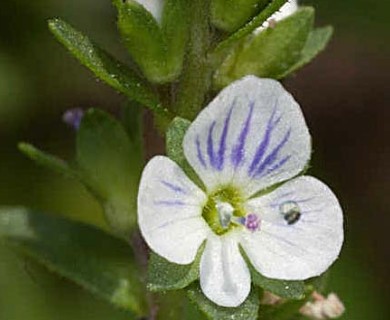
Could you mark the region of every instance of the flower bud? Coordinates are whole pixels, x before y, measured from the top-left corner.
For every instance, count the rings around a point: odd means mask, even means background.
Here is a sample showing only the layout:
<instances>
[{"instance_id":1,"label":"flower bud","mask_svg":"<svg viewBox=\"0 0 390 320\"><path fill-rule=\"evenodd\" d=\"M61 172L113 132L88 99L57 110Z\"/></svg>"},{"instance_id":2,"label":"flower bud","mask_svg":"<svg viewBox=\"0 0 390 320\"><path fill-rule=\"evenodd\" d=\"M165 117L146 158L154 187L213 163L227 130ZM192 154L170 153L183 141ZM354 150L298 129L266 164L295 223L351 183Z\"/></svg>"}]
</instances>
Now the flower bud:
<instances>
[{"instance_id":1,"label":"flower bud","mask_svg":"<svg viewBox=\"0 0 390 320\"><path fill-rule=\"evenodd\" d=\"M345 312L345 308L338 296L334 293L329 294L326 298L318 293L316 292L312 294L315 301L306 303L300 310L301 314L315 320L330 319L334 319L339 317Z\"/></svg>"},{"instance_id":2,"label":"flower bud","mask_svg":"<svg viewBox=\"0 0 390 320\"><path fill-rule=\"evenodd\" d=\"M79 129L81 122L82 119L84 115L84 111L80 108L72 108L74 109L70 109L65 112L62 117L63 122L65 123L74 129L77 130Z\"/></svg>"}]
</instances>

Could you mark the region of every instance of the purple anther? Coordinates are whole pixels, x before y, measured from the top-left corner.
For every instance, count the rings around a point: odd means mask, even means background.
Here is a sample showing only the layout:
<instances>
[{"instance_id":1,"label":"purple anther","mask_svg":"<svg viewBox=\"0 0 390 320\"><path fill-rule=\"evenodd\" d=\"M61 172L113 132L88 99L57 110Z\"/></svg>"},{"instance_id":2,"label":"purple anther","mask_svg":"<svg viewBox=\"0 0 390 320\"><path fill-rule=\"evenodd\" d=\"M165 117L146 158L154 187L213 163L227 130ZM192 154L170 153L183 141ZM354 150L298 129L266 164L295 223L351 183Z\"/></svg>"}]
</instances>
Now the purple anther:
<instances>
[{"instance_id":1,"label":"purple anther","mask_svg":"<svg viewBox=\"0 0 390 320\"><path fill-rule=\"evenodd\" d=\"M77 130L79 129L81 122L82 119L84 115L84 111L80 108L73 108L75 109L70 109L66 111L63 115L62 119L64 123L65 123L74 129Z\"/></svg>"},{"instance_id":2,"label":"purple anther","mask_svg":"<svg viewBox=\"0 0 390 320\"><path fill-rule=\"evenodd\" d=\"M251 213L246 216L245 223L245 227L252 232L258 231L260 229L261 221L259 217L255 214Z\"/></svg>"}]
</instances>

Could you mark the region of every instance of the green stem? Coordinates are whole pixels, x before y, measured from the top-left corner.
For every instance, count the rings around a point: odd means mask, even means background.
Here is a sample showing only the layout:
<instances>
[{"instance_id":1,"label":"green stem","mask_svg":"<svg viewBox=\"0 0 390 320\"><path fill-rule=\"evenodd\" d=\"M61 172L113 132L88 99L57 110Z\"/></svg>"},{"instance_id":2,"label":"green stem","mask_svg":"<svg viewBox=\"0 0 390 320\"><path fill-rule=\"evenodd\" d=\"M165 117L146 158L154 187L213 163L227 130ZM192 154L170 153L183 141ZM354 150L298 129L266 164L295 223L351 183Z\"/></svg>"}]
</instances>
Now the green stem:
<instances>
[{"instance_id":1,"label":"green stem","mask_svg":"<svg viewBox=\"0 0 390 320\"><path fill-rule=\"evenodd\" d=\"M210 0L199 0L188 2L191 7L190 24L191 26L189 38L189 43L184 70L180 80L179 89L176 100L175 111L179 115L192 121L201 109L211 84L211 77L212 73L208 61L207 56L211 41L211 33L209 23L209 14Z\"/></svg>"}]
</instances>

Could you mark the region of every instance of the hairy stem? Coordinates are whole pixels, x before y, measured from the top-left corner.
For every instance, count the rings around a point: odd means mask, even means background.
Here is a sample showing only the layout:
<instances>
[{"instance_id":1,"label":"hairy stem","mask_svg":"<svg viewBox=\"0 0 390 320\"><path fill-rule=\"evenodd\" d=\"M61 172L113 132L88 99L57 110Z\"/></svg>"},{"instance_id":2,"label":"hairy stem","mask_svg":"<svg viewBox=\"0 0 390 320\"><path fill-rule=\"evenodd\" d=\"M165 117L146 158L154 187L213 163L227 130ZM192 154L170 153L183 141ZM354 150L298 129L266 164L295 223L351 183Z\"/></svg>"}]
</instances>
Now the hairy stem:
<instances>
[{"instance_id":1,"label":"hairy stem","mask_svg":"<svg viewBox=\"0 0 390 320\"><path fill-rule=\"evenodd\" d=\"M208 52L211 42L211 32L209 22L209 14L210 0L189 1L191 8L190 24L191 28L189 38L189 43L183 73L180 80L176 102L174 109L179 116L192 120L198 113L201 110L205 97L209 90L211 82L211 72L207 57Z\"/></svg>"}]
</instances>

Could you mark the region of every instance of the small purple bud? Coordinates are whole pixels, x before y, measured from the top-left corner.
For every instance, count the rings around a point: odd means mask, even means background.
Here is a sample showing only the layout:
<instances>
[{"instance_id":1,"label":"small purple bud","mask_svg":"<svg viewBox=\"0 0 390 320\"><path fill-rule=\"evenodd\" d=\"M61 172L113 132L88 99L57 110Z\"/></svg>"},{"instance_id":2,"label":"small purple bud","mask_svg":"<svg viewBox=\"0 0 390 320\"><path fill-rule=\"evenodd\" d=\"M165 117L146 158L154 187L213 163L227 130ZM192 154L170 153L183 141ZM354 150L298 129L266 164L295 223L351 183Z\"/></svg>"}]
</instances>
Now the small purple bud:
<instances>
[{"instance_id":1,"label":"small purple bud","mask_svg":"<svg viewBox=\"0 0 390 320\"><path fill-rule=\"evenodd\" d=\"M251 213L246 216L245 223L245 227L252 232L258 231L260 229L261 221L259 217L255 214Z\"/></svg>"},{"instance_id":2,"label":"small purple bud","mask_svg":"<svg viewBox=\"0 0 390 320\"><path fill-rule=\"evenodd\" d=\"M80 108L73 108L75 109L70 109L65 112L62 117L63 122L65 123L74 129L77 130L79 129L81 122L82 119L84 115L84 111Z\"/></svg>"}]
</instances>

